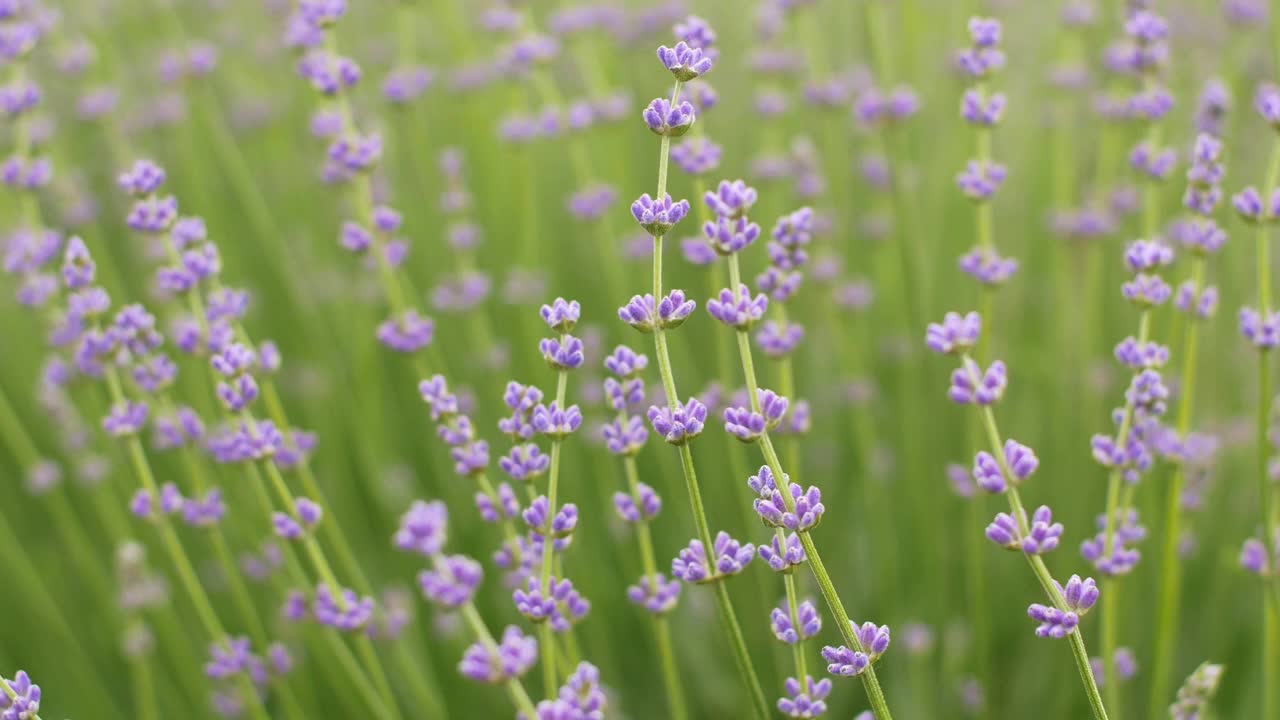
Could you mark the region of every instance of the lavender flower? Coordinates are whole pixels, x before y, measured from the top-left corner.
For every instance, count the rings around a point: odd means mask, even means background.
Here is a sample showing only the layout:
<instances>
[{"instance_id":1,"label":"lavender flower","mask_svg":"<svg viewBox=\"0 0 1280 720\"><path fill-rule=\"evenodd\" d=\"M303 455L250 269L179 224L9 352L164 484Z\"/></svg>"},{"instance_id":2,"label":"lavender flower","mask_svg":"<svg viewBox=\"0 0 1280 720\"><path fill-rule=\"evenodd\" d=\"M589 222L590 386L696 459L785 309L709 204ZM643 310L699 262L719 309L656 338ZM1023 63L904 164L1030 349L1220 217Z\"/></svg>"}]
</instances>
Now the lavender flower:
<instances>
[{"instance_id":1,"label":"lavender flower","mask_svg":"<svg viewBox=\"0 0 1280 720\"><path fill-rule=\"evenodd\" d=\"M761 293L752 298L748 287L744 284L740 284L736 295L728 288L722 289L718 297L707 301L707 310L713 317L726 325L741 330L746 330L764 317L768 307L768 297Z\"/></svg>"},{"instance_id":2,"label":"lavender flower","mask_svg":"<svg viewBox=\"0 0 1280 720\"><path fill-rule=\"evenodd\" d=\"M1006 513L999 513L986 530L986 536L994 543L1012 550L1020 550L1029 555L1037 555L1049 552L1058 546L1063 530L1062 523L1053 523L1051 511L1047 506L1041 506L1034 513L1026 535L1022 533L1018 523L1012 516Z\"/></svg>"},{"instance_id":3,"label":"lavender flower","mask_svg":"<svg viewBox=\"0 0 1280 720\"><path fill-rule=\"evenodd\" d=\"M687 199L675 203L669 194L655 200L646 192L632 204L631 211L634 218L646 232L656 237L664 236L688 214L690 207Z\"/></svg>"},{"instance_id":4,"label":"lavender flower","mask_svg":"<svg viewBox=\"0 0 1280 720\"><path fill-rule=\"evenodd\" d=\"M641 577L637 583L627 588L627 596L630 601L644 608L654 615L661 615L671 611L675 608L682 585L674 579L669 581L661 574L650 576L646 575Z\"/></svg>"},{"instance_id":5,"label":"lavender flower","mask_svg":"<svg viewBox=\"0 0 1280 720\"><path fill-rule=\"evenodd\" d=\"M816 682L811 676L806 676L803 685L795 677L788 677L783 685L787 696L777 700L777 709L789 718L816 718L826 713L827 706L824 700L830 693L832 686L830 679L825 678Z\"/></svg>"},{"instance_id":6,"label":"lavender flower","mask_svg":"<svg viewBox=\"0 0 1280 720\"><path fill-rule=\"evenodd\" d=\"M707 407L695 398L690 398L682 405L677 404L674 408L651 406L648 411L647 416L654 430L669 443L675 445L683 445L699 435L703 430L707 414Z\"/></svg>"},{"instance_id":7,"label":"lavender flower","mask_svg":"<svg viewBox=\"0 0 1280 720\"><path fill-rule=\"evenodd\" d=\"M990 493L1002 493L1006 491L1008 484L1000 465L992 455L985 451L979 451L974 458L973 477L978 486ZM1038 466L1038 459L1031 449L1011 439L1007 439L1003 449L1005 464L1013 474L1012 480L1015 485L1019 484L1033 473Z\"/></svg>"},{"instance_id":8,"label":"lavender flower","mask_svg":"<svg viewBox=\"0 0 1280 720\"><path fill-rule=\"evenodd\" d=\"M750 543L741 543L731 538L726 532L720 531L713 542L714 558L709 562L703 543L700 539L691 540L688 546L680 551L678 556L672 560L672 575L687 583L707 583L740 573L755 555L755 547Z\"/></svg>"},{"instance_id":9,"label":"lavender flower","mask_svg":"<svg viewBox=\"0 0 1280 720\"><path fill-rule=\"evenodd\" d=\"M834 675L845 677L854 677L862 674L869 666L880 658L890 645L890 635L888 626L878 626L868 622L859 627L856 622L851 621L851 627L862 648L856 651L844 646L823 646L822 655L828 664L828 672Z\"/></svg>"},{"instance_id":10,"label":"lavender flower","mask_svg":"<svg viewBox=\"0 0 1280 720\"><path fill-rule=\"evenodd\" d=\"M687 101L682 101L675 105L663 98L656 98L647 106L642 115L646 125L654 134L666 137L679 137L687 134L695 121L695 112L691 103Z\"/></svg>"},{"instance_id":11,"label":"lavender flower","mask_svg":"<svg viewBox=\"0 0 1280 720\"><path fill-rule=\"evenodd\" d=\"M420 588L427 600L443 608L458 608L471 601L483 577L483 571L479 563L465 556L442 556L437 560L435 569L422 571L418 577Z\"/></svg>"},{"instance_id":12,"label":"lavender flower","mask_svg":"<svg viewBox=\"0 0 1280 720\"><path fill-rule=\"evenodd\" d=\"M941 354L963 354L977 344L981 329L981 317L974 311L963 316L954 312L950 312L945 315L942 323L932 323L927 327L926 345L935 352Z\"/></svg>"},{"instance_id":13,"label":"lavender flower","mask_svg":"<svg viewBox=\"0 0 1280 720\"><path fill-rule=\"evenodd\" d=\"M519 678L527 672L537 660L538 647L536 638L524 635L517 626L508 626L505 630L500 642L496 648L492 650L484 643L478 641L467 648L459 665L459 671L465 676L475 681L487 684L496 684L512 679Z\"/></svg>"},{"instance_id":14,"label":"lavender flower","mask_svg":"<svg viewBox=\"0 0 1280 720\"><path fill-rule=\"evenodd\" d=\"M783 573L790 572L807 559L801 541L796 533L789 533L781 542L776 534L771 539L770 544L758 546L758 555L773 571Z\"/></svg>"},{"instance_id":15,"label":"lavender flower","mask_svg":"<svg viewBox=\"0 0 1280 720\"><path fill-rule=\"evenodd\" d=\"M1054 581L1055 586L1063 599L1065 610L1033 603L1028 609L1028 616L1040 623L1036 630L1037 636L1060 639L1071 633L1078 625L1080 617L1087 613L1097 602L1099 595L1098 588L1092 578L1081 579L1078 575L1072 575L1065 586Z\"/></svg>"},{"instance_id":16,"label":"lavender flower","mask_svg":"<svg viewBox=\"0 0 1280 720\"><path fill-rule=\"evenodd\" d=\"M804 639L815 637L822 625L821 617L813 603L809 599L799 603L797 610L797 617L798 625L793 624L789 609L785 603L778 607L773 608L770 614L770 624L774 635L779 641L790 645L794 645Z\"/></svg>"},{"instance_id":17,"label":"lavender flower","mask_svg":"<svg viewBox=\"0 0 1280 720\"><path fill-rule=\"evenodd\" d=\"M666 69L670 71L677 81L688 82L705 74L713 68L713 58L706 55L701 47L692 47L684 41L679 41L674 48L660 46L657 51L657 57Z\"/></svg>"},{"instance_id":18,"label":"lavender flower","mask_svg":"<svg viewBox=\"0 0 1280 720\"><path fill-rule=\"evenodd\" d=\"M633 523L646 522L653 519L661 509L661 500L653 488L644 483L637 483L634 495L629 493L621 492L616 492L613 497L615 507L620 517L627 522Z\"/></svg>"}]
</instances>

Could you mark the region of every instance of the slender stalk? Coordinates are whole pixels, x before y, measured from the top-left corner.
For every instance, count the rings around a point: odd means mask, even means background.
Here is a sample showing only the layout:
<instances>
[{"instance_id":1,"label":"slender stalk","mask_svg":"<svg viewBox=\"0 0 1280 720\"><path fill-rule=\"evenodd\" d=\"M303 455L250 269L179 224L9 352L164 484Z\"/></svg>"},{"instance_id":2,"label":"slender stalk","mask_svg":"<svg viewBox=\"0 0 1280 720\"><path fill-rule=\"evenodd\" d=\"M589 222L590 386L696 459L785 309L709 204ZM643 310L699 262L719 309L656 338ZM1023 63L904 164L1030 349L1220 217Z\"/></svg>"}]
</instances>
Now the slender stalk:
<instances>
[{"instance_id":1,"label":"slender stalk","mask_svg":"<svg viewBox=\"0 0 1280 720\"><path fill-rule=\"evenodd\" d=\"M1277 536L1277 519L1273 509L1275 498L1268 471L1269 430L1273 396L1271 365L1273 358L1268 350L1259 350L1258 355L1258 399L1256 435L1256 464L1254 470L1258 485L1263 549L1273 576L1265 580L1275 594L1275 607L1270 608L1264 591L1263 603L1264 625L1263 656L1264 678L1274 678L1280 671L1280 633L1276 632L1276 614L1280 612L1280 576L1275 573L1276 563L1275 540ZM1257 275L1258 310L1265 319L1272 308L1272 286L1270 260L1270 225L1265 217L1257 224L1255 264ZM1280 140L1274 142L1263 191L1263 198L1270 198L1280 181ZM1274 682L1263 682L1264 690L1263 716L1270 718L1280 712L1280 694Z\"/></svg>"},{"instance_id":2,"label":"slender stalk","mask_svg":"<svg viewBox=\"0 0 1280 720\"><path fill-rule=\"evenodd\" d=\"M824 565L808 530L797 533L804 548L808 562L828 606L834 616L846 644L862 652L862 646L853 630L853 626ZM758 383L747 330L741 329L736 331L740 356L752 411L759 412ZM794 500L786 487L787 477L767 431L761 434L759 441L765 461L773 474L788 512L795 512ZM861 676L876 720L891 720L891 714L873 667L869 665ZM739 257L735 254L728 257L730 283L735 293L740 281ZM794 593L794 578L787 575L788 597L794 623L796 611L791 597ZM799 681L804 684L803 657L797 656L798 669L801 673Z\"/></svg>"},{"instance_id":3,"label":"slender stalk","mask_svg":"<svg viewBox=\"0 0 1280 720\"><path fill-rule=\"evenodd\" d=\"M1182 570L1178 554L1182 517L1182 496L1186 474L1186 459L1176 465L1167 493L1159 591L1156 595L1159 599L1157 616L1153 674L1149 714L1161 713L1169 702L1171 668L1174 657L1174 638L1181 610ZM1180 384L1181 392L1177 423L1177 434L1184 439L1189 431L1193 405L1198 351L1198 337L1199 323L1192 317L1186 331L1183 364ZM1192 258L1191 280L1197 297L1204 285L1205 259L1200 254Z\"/></svg>"},{"instance_id":4,"label":"slender stalk","mask_svg":"<svg viewBox=\"0 0 1280 720\"><path fill-rule=\"evenodd\" d=\"M167 516L161 513L158 523L162 543L195 610L196 614L210 639L215 643L226 642L228 636L221 624ZM154 496L158 496L159 490L142 444L137 435L130 435L125 440L130 461L137 477L144 489ZM247 675L242 673L237 675L237 682L250 714L260 720L270 720L264 708L256 699L256 691ZM107 365L103 372L114 403L123 403L125 398L118 372L114 365Z\"/></svg>"},{"instance_id":5,"label":"slender stalk","mask_svg":"<svg viewBox=\"0 0 1280 720\"><path fill-rule=\"evenodd\" d=\"M557 511L557 493L561 459L562 437L555 437L551 443L548 489L549 514L548 523ZM556 554L554 550L554 540L549 533L544 539L542 560L540 570L540 584L543 592L549 596L551 591L552 564ZM542 654L543 668L544 692L547 697L554 697L559 683L556 672L555 653L547 651ZM555 406L563 411L565 405L568 373L561 368L557 373L557 383L555 399ZM543 622L538 625L544 647L549 651L553 646L553 632L549 622ZM559 340L563 345L566 335L561 332Z\"/></svg>"},{"instance_id":6,"label":"slender stalk","mask_svg":"<svg viewBox=\"0 0 1280 720\"><path fill-rule=\"evenodd\" d=\"M149 661L145 658L137 658L130 665L132 670L134 703L137 720L159 720L159 714L157 706L153 680Z\"/></svg>"},{"instance_id":7,"label":"slender stalk","mask_svg":"<svg viewBox=\"0 0 1280 720\"><path fill-rule=\"evenodd\" d=\"M1091 668L1088 655L1080 629L1077 625L1068 636L1081 680L1095 720L1108 720L1108 715ZM991 453L996 459L1002 473L1007 479L1016 477L1008 466L1003 449L1004 444L991 405L981 406L981 414ZM1068 610L1064 599L1040 555L1026 555L1027 559L1036 578L1054 606L1063 611ZM1018 525L1021 534L1026 535L1029 530L1027 516L1016 485L1010 484L1005 494L1010 506L1010 511ZM962 356L962 366L966 368L972 382L980 383L971 358L967 354Z\"/></svg>"},{"instance_id":8,"label":"slender stalk","mask_svg":"<svg viewBox=\"0 0 1280 720\"><path fill-rule=\"evenodd\" d=\"M723 582L716 581L716 601L722 625L729 635L736 665L750 693L754 714L762 720L770 715L768 704L747 650L739 624ZM679 448L681 465L692 509L697 535L709 556L714 548L689 443L684 443ZM660 324L653 332L657 362L668 404L673 411L678 405L678 394L671 365L665 330ZM656 198L660 200L666 196L670 142L670 136L663 135L660 142L659 168ZM655 236L654 240L652 289L655 307L662 296L662 236ZM678 101L682 85L681 81L676 81L672 93L672 104Z\"/></svg>"},{"instance_id":9,"label":"slender stalk","mask_svg":"<svg viewBox=\"0 0 1280 720\"><path fill-rule=\"evenodd\" d=\"M668 625L663 615L650 614L662 665L664 682L668 697L668 707L674 720L684 720L689 717L682 683L678 671ZM655 587L659 577L650 527L643 517L635 526L644 574ZM628 488L633 500L639 505L639 484L637 464L634 456L628 455L623 458L624 471ZM619 414L620 421L626 416L624 412Z\"/></svg>"}]
</instances>

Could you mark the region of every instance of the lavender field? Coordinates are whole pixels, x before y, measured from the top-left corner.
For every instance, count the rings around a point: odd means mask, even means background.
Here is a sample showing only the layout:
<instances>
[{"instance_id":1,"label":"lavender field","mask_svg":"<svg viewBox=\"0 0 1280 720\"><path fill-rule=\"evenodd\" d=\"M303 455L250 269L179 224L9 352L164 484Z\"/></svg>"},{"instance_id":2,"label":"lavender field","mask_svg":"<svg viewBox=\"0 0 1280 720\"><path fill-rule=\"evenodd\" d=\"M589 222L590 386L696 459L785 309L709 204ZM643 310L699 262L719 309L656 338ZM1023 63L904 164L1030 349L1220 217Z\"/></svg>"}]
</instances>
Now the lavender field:
<instances>
[{"instance_id":1,"label":"lavender field","mask_svg":"<svg viewBox=\"0 0 1280 720\"><path fill-rule=\"evenodd\" d=\"M0 720L659 719L1280 719L1280 294L1272 245L1280 230L1280 5L1262 0L0 0L0 549Z\"/></svg>"}]
</instances>

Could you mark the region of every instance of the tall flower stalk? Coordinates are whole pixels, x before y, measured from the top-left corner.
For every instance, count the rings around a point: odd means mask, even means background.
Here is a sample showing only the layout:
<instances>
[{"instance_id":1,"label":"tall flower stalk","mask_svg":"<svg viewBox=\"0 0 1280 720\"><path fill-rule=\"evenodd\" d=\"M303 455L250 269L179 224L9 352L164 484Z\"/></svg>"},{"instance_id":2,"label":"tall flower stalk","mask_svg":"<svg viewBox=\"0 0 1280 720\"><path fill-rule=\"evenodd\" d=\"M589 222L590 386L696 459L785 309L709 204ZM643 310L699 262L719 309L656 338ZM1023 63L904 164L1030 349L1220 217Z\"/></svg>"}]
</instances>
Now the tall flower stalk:
<instances>
[{"instance_id":1,"label":"tall flower stalk","mask_svg":"<svg viewBox=\"0 0 1280 720\"><path fill-rule=\"evenodd\" d=\"M1274 138L1262 188L1248 187L1232 198L1235 209L1248 222L1255 225L1256 240L1257 308L1244 307L1239 312L1239 322L1242 335L1258 352L1258 373L1255 471L1258 485L1261 537L1247 540L1241 558L1245 568L1264 577L1263 612L1263 677L1274 678L1280 671L1280 574L1276 570L1280 554L1280 520L1277 516L1276 491L1268 463L1269 433L1274 400L1272 352L1280 343L1280 312L1273 310L1271 254L1272 230L1280 215L1280 140ZM1276 132L1280 132L1280 90L1270 85L1260 88L1254 105L1266 123ZM1280 712L1280 693L1272 682L1264 682L1264 718Z\"/></svg>"},{"instance_id":2,"label":"tall flower stalk","mask_svg":"<svg viewBox=\"0 0 1280 720\"><path fill-rule=\"evenodd\" d=\"M1192 153L1193 163L1187 173L1188 186L1182 201L1193 217L1179 227L1179 240L1191 257L1189 276L1177 289L1176 306L1187 317L1178 407L1172 459L1176 464L1167 493L1161 568L1150 708L1152 714L1161 711L1167 703L1174 652L1174 641L1181 611L1182 567L1177 551L1182 538L1183 495L1189 464L1196 459L1196 438L1191 435L1199 342L1200 325L1215 314L1218 295L1217 287L1207 282L1207 260L1221 249L1227 236L1212 218L1222 200L1221 182L1226 172L1221 162L1222 142L1205 132L1197 137Z\"/></svg>"},{"instance_id":3,"label":"tall flower stalk","mask_svg":"<svg viewBox=\"0 0 1280 720\"><path fill-rule=\"evenodd\" d=\"M670 358L666 331L683 323L696 307L679 289L664 297L662 278L663 237L689 213L688 201L674 202L667 191L670 138L685 135L694 122L693 105L680 99L683 83L709 71L713 63L701 50L680 42L674 48L660 47L657 54L661 62L676 77L670 100L659 98L651 102L642 115L650 130L661 137L656 196L644 195L632 205L632 215L653 238L652 294L634 296L619 312L621 318L636 329L653 334L657 361L666 398L665 407L652 406L647 413L654 430L669 443L677 446L697 534L687 550L673 562L673 573L688 582L713 583L718 612L733 651L735 663L748 690L754 714L763 720L770 712L724 581L727 575L738 573L754 553L750 545L740 546L723 532L713 542L689 442L701 432L706 418L707 408L694 398L681 405Z\"/></svg>"},{"instance_id":4,"label":"tall flower stalk","mask_svg":"<svg viewBox=\"0 0 1280 720\"><path fill-rule=\"evenodd\" d=\"M730 285L706 305L711 315L735 331L740 360L747 389L749 408L727 408L724 415L726 431L740 440L759 444L766 465L748 484L760 496L754 506L765 524L776 528L772 546L761 546L761 557L784 576L787 622L799 634L804 626L792 568L807 561L846 644L840 648L824 648L830 671L839 676L860 676L876 717L881 720L892 717L872 664L888 648L887 628L881 648L878 629L872 624L871 646L857 625L851 621L809 533L821 518L823 509L819 491L813 486L807 491L789 480L769 434L783 423L789 407L789 399L759 387L752 354L749 329L763 318L770 303L764 293L753 296L742 280L738 254L758 237L761 229L746 217L757 197L756 191L741 181L722 181L715 192L708 192L703 200L719 217L704 226L704 236L717 254L726 257ZM773 267L765 276L776 299L779 288L786 288L781 297L788 297L796 289L808 232L792 215L792 221L779 224L786 232L775 231L770 251ZM815 684L806 671L803 644L804 634L792 641L797 674L792 684L798 689L778 703L785 713L796 704L819 701L830 691L830 685Z\"/></svg>"},{"instance_id":5,"label":"tall flower stalk","mask_svg":"<svg viewBox=\"0 0 1280 720\"><path fill-rule=\"evenodd\" d=\"M650 434L640 417L629 413L645 400L644 380L639 376L648 367L648 357L635 352L625 345L620 345L603 362L612 376L605 380L604 389L607 403L616 413L615 419L604 426L602 432L608 451L622 459L626 490L615 492L613 501L619 516L626 522L634 526L643 570L641 578L627 589L628 599L649 613L660 657L669 710L674 720L685 720L688 716L684 690L677 664L666 614L675 608L682 585L658 571L650 524L661 509L661 500L653 488L640 481L636 457Z\"/></svg>"},{"instance_id":6,"label":"tall flower stalk","mask_svg":"<svg viewBox=\"0 0 1280 720\"><path fill-rule=\"evenodd\" d=\"M1168 25L1162 17L1143 9L1131 12L1124 27L1129 42L1112 48L1108 58L1113 67L1136 78L1141 86L1127 104L1130 115L1146 124L1145 138L1130 151L1130 164L1144 182L1142 194L1142 240L1130 246L1125 258L1134 279L1123 287L1125 297L1140 310L1138 336L1124 340L1116 349L1116 358L1134 373L1124 406L1117 413L1115 437L1094 436L1093 457L1109 471L1101 536L1084 544L1082 552L1104 575L1102 617L1100 625L1103 674L1110 709L1117 717L1122 711L1120 699L1120 677L1116 663L1119 599L1115 576L1129 572L1138 560L1138 551L1125 547L1146 535L1131 503L1139 478L1151 466L1151 446L1164 410L1163 399L1156 396L1165 391L1158 369L1168 360L1168 350L1152 341L1152 308L1169 300L1170 288L1154 271L1172 261L1172 251L1158 238L1160 184L1171 175L1177 160L1176 150L1161 145L1162 129L1160 121L1170 110L1174 101L1158 76L1167 59Z\"/></svg>"},{"instance_id":7,"label":"tall flower stalk","mask_svg":"<svg viewBox=\"0 0 1280 720\"><path fill-rule=\"evenodd\" d=\"M1010 513L998 513L986 530L986 537L996 544L1024 555L1035 577L1050 601L1050 605L1031 604L1027 614L1039 624L1036 631L1037 636L1058 639L1067 638L1092 712L1096 720L1105 720L1108 716L1092 670L1079 623L1081 619L1099 600L1099 591L1093 579L1074 575L1064 585L1054 579L1041 556L1057 547L1064 529L1061 523L1053 522L1050 507L1041 506L1028 516L1018 486L1038 468L1039 462L1032 449L1000 434L992 406L1002 398L1007 385L1007 371L1003 361L996 360L984 368L972 358L971 351L978 343L982 328L981 316L972 312L964 316L949 312L943 322L930 324L925 343L936 353L958 357L961 367L953 371L948 396L957 404L973 406L978 410L990 451L979 451L975 457L973 475L976 485L989 493L1004 495L1009 504Z\"/></svg>"}]
</instances>

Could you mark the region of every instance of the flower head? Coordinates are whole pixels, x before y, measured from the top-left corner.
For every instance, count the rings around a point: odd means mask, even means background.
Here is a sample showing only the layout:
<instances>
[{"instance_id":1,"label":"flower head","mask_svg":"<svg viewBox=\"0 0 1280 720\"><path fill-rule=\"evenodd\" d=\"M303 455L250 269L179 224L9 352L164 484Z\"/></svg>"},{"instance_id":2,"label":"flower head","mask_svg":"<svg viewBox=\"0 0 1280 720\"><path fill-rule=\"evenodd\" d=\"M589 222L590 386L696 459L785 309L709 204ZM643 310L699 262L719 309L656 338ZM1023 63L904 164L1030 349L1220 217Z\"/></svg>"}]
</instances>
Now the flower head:
<instances>
[{"instance_id":1,"label":"flower head","mask_svg":"<svg viewBox=\"0 0 1280 720\"><path fill-rule=\"evenodd\" d=\"M669 70L678 81L687 82L707 73L713 68L713 58L704 52L703 48L690 45L683 41L679 41L673 49L661 45L657 50L657 57L665 68Z\"/></svg>"}]
</instances>

